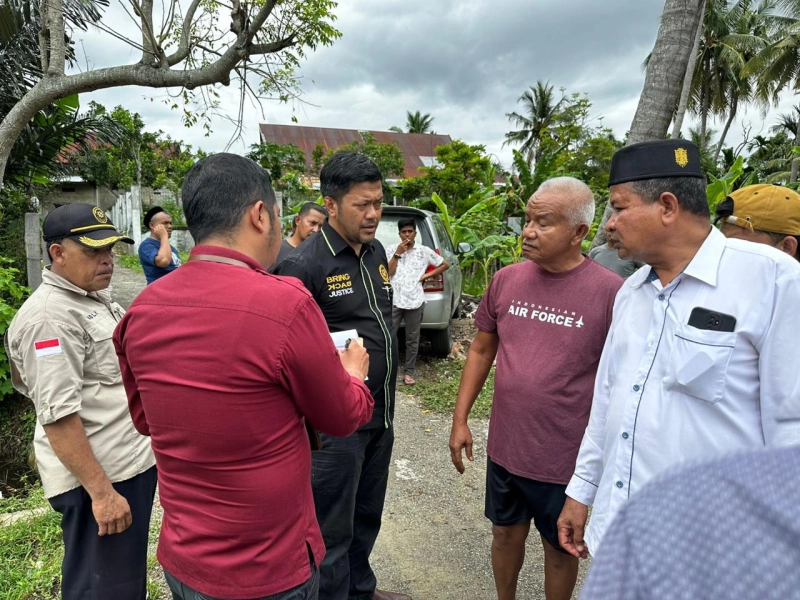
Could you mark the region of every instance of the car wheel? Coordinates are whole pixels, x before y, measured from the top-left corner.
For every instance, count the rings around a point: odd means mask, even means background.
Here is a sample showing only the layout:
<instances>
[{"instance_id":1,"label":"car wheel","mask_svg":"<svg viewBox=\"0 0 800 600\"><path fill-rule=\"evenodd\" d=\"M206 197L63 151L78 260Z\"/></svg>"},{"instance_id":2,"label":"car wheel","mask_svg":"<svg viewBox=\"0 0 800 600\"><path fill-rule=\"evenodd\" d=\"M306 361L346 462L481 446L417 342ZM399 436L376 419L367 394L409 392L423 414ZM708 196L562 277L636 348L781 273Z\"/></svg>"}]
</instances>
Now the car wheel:
<instances>
[{"instance_id":1,"label":"car wheel","mask_svg":"<svg viewBox=\"0 0 800 600\"><path fill-rule=\"evenodd\" d=\"M429 337L431 345L431 354L438 357L447 357L451 352L453 343L452 326L452 322L449 323L447 328L440 330L433 330L429 332Z\"/></svg>"}]
</instances>

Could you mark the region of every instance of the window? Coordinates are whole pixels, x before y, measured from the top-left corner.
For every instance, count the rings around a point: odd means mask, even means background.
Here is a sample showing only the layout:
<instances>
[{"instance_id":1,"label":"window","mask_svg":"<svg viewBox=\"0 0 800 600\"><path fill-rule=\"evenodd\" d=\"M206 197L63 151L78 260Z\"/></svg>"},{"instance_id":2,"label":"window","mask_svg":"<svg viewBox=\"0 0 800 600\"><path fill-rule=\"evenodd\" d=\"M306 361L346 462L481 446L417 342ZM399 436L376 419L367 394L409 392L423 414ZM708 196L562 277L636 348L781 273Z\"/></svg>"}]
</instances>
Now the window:
<instances>
[{"instance_id":1,"label":"window","mask_svg":"<svg viewBox=\"0 0 800 600\"><path fill-rule=\"evenodd\" d=\"M441 217L437 215L433 215L431 218L433 222L437 237L439 238L442 248L454 254L454 249L449 235L446 230Z\"/></svg>"}]
</instances>

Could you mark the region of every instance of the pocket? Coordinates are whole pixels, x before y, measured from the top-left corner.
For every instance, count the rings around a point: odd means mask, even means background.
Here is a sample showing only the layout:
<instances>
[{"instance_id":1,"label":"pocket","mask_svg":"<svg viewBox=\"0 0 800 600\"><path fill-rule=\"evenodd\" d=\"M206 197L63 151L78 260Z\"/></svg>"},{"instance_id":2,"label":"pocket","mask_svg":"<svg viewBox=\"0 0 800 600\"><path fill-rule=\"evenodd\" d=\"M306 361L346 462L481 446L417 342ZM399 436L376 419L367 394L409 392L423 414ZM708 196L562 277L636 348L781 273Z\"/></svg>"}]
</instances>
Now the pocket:
<instances>
[{"instance_id":1,"label":"pocket","mask_svg":"<svg viewBox=\"0 0 800 600\"><path fill-rule=\"evenodd\" d=\"M97 371L100 374L115 379L120 377L119 365L112 339L116 323L111 319L107 319L103 317L95 317L94 319L84 319L84 327L86 331L91 339L91 346L89 349L89 353L94 359Z\"/></svg>"},{"instance_id":2,"label":"pocket","mask_svg":"<svg viewBox=\"0 0 800 600\"><path fill-rule=\"evenodd\" d=\"M725 332L702 330L680 323L675 333L669 362L671 371L665 380L665 387L669 390L673 390L705 401L713 404L722 399L727 371L738 334L734 332Z\"/></svg>"}]
</instances>

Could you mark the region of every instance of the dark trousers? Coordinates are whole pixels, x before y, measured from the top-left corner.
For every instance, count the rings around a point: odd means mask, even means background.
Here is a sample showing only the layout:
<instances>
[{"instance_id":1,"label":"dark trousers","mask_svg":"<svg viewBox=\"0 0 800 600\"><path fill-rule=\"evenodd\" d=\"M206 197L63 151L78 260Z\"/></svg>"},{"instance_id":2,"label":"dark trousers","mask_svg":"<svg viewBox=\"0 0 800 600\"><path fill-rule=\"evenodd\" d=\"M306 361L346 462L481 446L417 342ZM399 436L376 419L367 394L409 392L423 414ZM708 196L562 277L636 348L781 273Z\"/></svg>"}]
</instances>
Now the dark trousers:
<instances>
[{"instance_id":1,"label":"dark trousers","mask_svg":"<svg viewBox=\"0 0 800 600\"><path fill-rule=\"evenodd\" d=\"M62 566L62 600L145 600L146 594L147 557L150 519L157 479L157 468L153 467L136 477L113 484L114 489L128 501L132 516L132 525L122 533L99 536L97 523L93 515L91 498L82 486L48 499L53 508L62 515L61 521L65 550Z\"/></svg>"},{"instance_id":2,"label":"dark trousers","mask_svg":"<svg viewBox=\"0 0 800 600\"><path fill-rule=\"evenodd\" d=\"M314 565L314 561L311 561L312 574L309 580L298 586L289 590L257 599L258 600L317 600L319 588L319 571ZM172 593L173 600L224 600L203 594L191 588L180 581L167 571L164 570L166 580ZM220 573L220 577L225 577L225 573Z\"/></svg>"},{"instance_id":3,"label":"dark trousers","mask_svg":"<svg viewBox=\"0 0 800 600\"><path fill-rule=\"evenodd\" d=\"M369 558L380 529L393 442L393 427L361 429L344 439L322 435L322 448L312 453L312 484L317 516L326 547L326 555L320 567L319 600L371 600L377 581L369 562Z\"/></svg>"},{"instance_id":4,"label":"dark trousers","mask_svg":"<svg viewBox=\"0 0 800 600\"><path fill-rule=\"evenodd\" d=\"M399 330L401 319L404 319L405 337L405 359L404 374L409 375L414 375L415 371L415 366L418 354L420 331L424 310L424 304L417 309L402 309L397 307L393 307L392 312L394 333L396 337Z\"/></svg>"}]
</instances>

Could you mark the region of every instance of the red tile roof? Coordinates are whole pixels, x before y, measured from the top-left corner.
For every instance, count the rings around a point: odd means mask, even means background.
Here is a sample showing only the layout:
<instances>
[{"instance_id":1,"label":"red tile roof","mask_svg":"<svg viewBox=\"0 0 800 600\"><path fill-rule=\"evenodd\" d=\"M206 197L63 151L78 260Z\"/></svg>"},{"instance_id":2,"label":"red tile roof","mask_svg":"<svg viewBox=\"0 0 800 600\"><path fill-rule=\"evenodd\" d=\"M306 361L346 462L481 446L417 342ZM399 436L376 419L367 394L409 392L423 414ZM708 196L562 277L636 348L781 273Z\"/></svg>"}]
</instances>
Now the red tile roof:
<instances>
[{"instance_id":1,"label":"red tile roof","mask_svg":"<svg viewBox=\"0 0 800 600\"><path fill-rule=\"evenodd\" d=\"M260 124L260 137L262 142L271 142L283 145L292 143L305 152L308 167L312 166L311 154L318 143L327 149L336 149L357 140L362 141L361 131L357 130L313 127L290 125ZM435 157L435 147L450 144L452 140L449 135L400 133L379 131L369 131L379 143L396 143L403 153L405 160L405 178L421 175L417 169L425 165L420 157Z\"/></svg>"}]
</instances>

